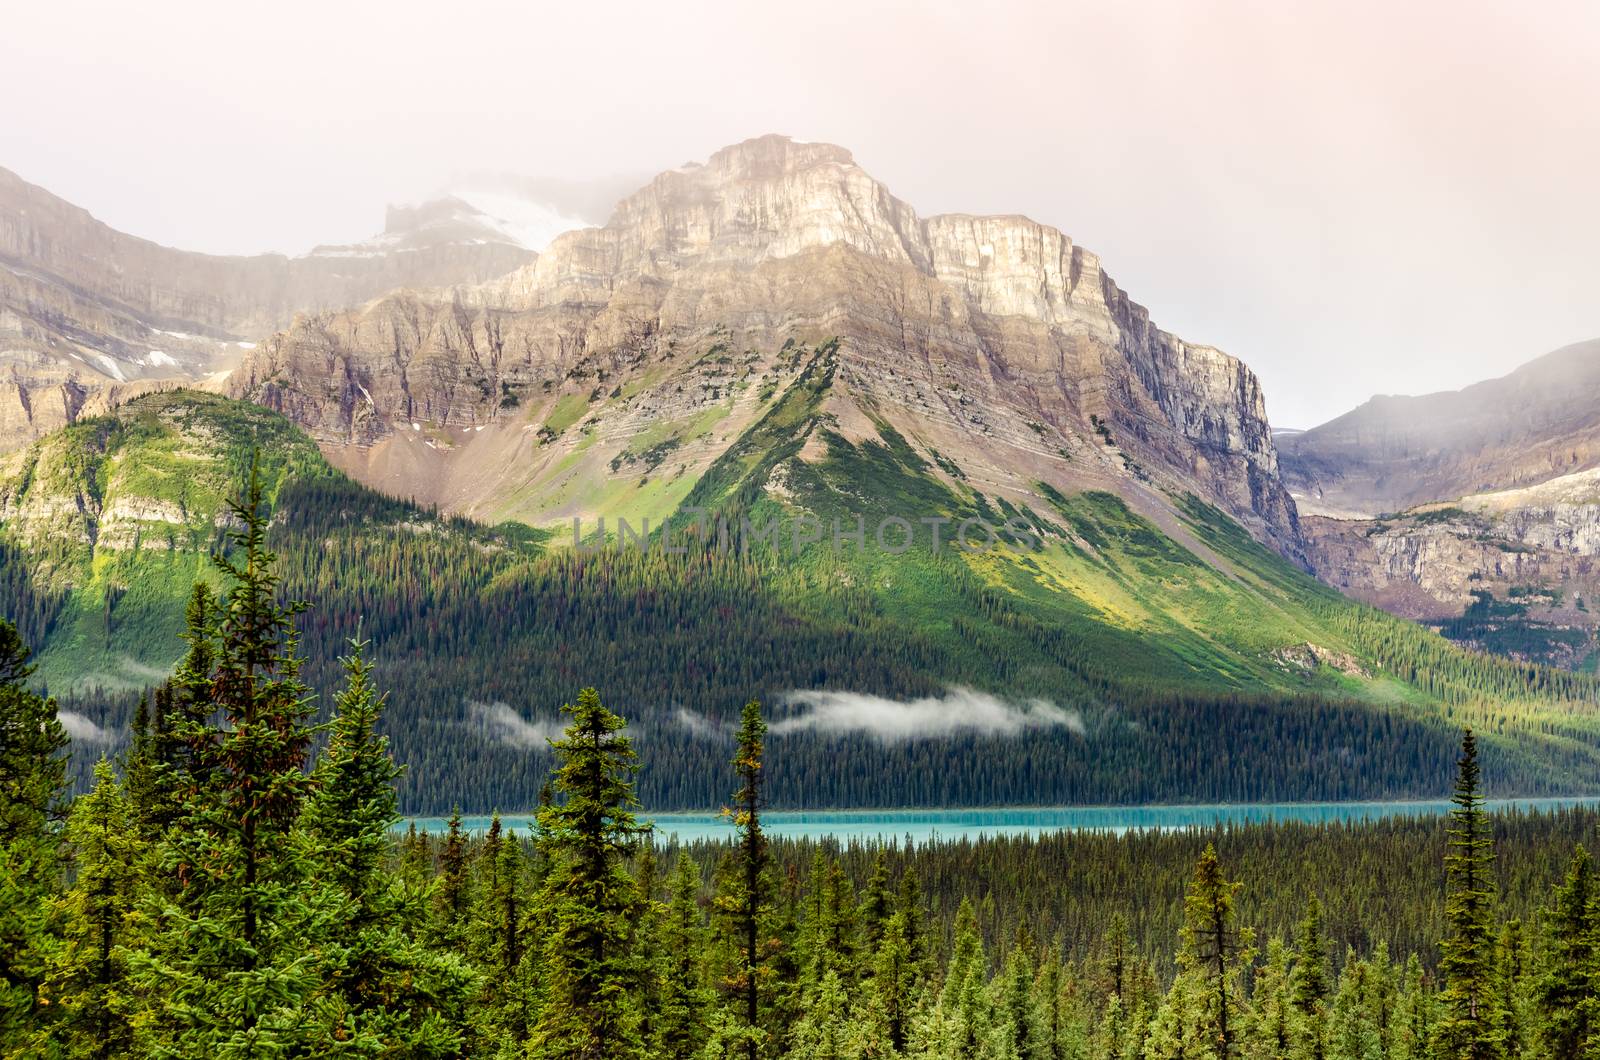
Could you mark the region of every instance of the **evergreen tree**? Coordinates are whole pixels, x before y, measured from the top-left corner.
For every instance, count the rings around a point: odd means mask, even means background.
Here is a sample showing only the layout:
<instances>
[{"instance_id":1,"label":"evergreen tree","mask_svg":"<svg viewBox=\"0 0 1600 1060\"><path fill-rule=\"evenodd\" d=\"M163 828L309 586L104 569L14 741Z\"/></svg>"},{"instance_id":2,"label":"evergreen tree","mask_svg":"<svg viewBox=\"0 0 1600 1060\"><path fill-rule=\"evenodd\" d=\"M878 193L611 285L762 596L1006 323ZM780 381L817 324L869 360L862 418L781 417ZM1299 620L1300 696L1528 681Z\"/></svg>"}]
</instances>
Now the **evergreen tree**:
<instances>
[{"instance_id":1,"label":"evergreen tree","mask_svg":"<svg viewBox=\"0 0 1600 1060\"><path fill-rule=\"evenodd\" d=\"M848 995L841 977L834 970L828 970L818 983L806 1011L794 1029L791 1046L784 1055L787 1060L854 1060L861 1055L859 1049L860 1039L853 1031Z\"/></svg>"},{"instance_id":2,"label":"evergreen tree","mask_svg":"<svg viewBox=\"0 0 1600 1060\"><path fill-rule=\"evenodd\" d=\"M1040 1015L1034 993L1035 965L1028 945L1019 944L1012 947L994 983L994 1023L990 1047L996 1055L1021 1060L1041 1060L1046 1054Z\"/></svg>"},{"instance_id":3,"label":"evergreen tree","mask_svg":"<svg viewBox=\"0 0 1600 1060\"><path fill-rule=\"evenodd\" d=\"M44 989L54 1009L56 1021L49 1034L64 1056L74 1058L104 1058L127 1053L132 1040L126 1013L129 1004L125 946L129 940L125 923L134 899L139 838L132 825L128 801L109 763L103 757L95 768L93 789L75 801L65 832L76 871L72 888L58 900L62 939L50 956L49 976Z\"/></svg>"},{"instance_id":4,"label":"evergreen tree","mask_svg":"<svg viewBox=\"0 0 1600 1060\"><path fill-rule=\"evenodd\" d=\"M1254 1060L1289 1060L1299 1036L1300 1013L1294 1001L1294 986L1290 963L1289 948L1282 938L1274 938L1267 945L1264 964L1256 974L1253 993L1254 1013L1249 1051Z\"/></svg>"},{"instance_id":5,"label":"evergreen tree","mask_svg":"<svg viewBox=\"0 0 1600 1060\"><path fill-rule=\"evenodd\" d=\"M935 1033L923 1035L929 1054L956 1060L967 1060L980 1056L988 1041L993 1023L993 1014L986 990L988 966L974 908L970 900L964 900L957 913L953 947L934 1014Z\"/></svg>"},{"instance_id":6,"label":"evergreen tree","mask_svg":"<svg viewBox=\"0 0 1600 1060\"><path fill-rule=\"evenodd\" d=\"M867 882L862 897L858 917L864 947L869 955L876 952L886 924L894 910L886 852L880 848L874 860L873 871Z\"/></svg>"},{"instance_id":7,"label":"evergreen tree","mask_svg":"<svg viewBox=\"0 0 1600 1060\"><path fill-rule=\"evenodd\" d=\"M1305 915L1300 924L1297 941L1297 954L1292 973L1292 1001L1297 1014L1296 1054L1304 1060L1323 1060L1326 1049L1325 1045L1327 1016L1326 1008L1331 989L1331 973L1328 943L1322 925L1323 909L1319 899L1314 896L1308 901Z\"/></svg>"},{"instance_id":8,"label":"evergreen tree","mask_svg":"<svg viewBox=\"0 0 1600 1060\"><path fill-rule=\"evenodd\" d=\"M867 987L877 1036L896 1053L903 1051L908 1043L913 1013L921 987L920 966L914 959L907 931L908 918L905 911L901 910L891 915L885 926L871 965L871 977Z\"/></svg>"},{"instance_id":9,"label":"evergreen tree","mask_svg":"<svg viewBox=\"0 0 1600 1060\"><path fill-rule=\"evenodd\" d=\"M439 867L433 890L433 917L432 942L438 948L460 953L467 951L470 893L469 889L468 838L463 828L460 809L456 806L450 817L444 842L439 857Z\"/></svg>"},{"instance_id":10,"label":"evergreen tree","mask_svg":"<svg viewBox=\"0 0 1600 1060\"><path fill-rule=\"evenodd\" d=\"M1502 1030L1506 1056L1512 1060L1532 1055L1537 1047L1537 1025L1535 987L1530 948L1520 920L1513 919L1503 925L1497 945L1497 983L1499 991L1498 1006L1503 1019Z\"/></svg>"},{"instance_id":11,"label":"evergreen tree","mask_svg":"<svg viewBox=\"0 0 1600 1060\"><path fill-rule=\"evenodd\" d=\"M39 990L44 976L49 929L45 901L55 888L59 872L57 819L66 782L64 753L69 742L57 716L56 703L29 690L26 683L35 669L29 664L30 653L13 624L0 618L0 1055L21 1047L41 1018Z\"/></svg>"},{"instance_id":12,"label":"evergreen tree","mask_svg":"<svg viewBox=\"0 0 1600 1060\"><path fill-rule=\"evenodd\" d=\"M562 707L571 719L563 737L550 744L557 760L553 775L554 801L541 808L538 817L543 842L553 861L539 902L548 926L542 961L547 997L534 1032L533 1049L537 1055L585 1060L617 1060L640 1055L639 1014L631 991L638 981L633 922L641 900L624 863L644 830L636 822L633 783L636 759L622 719L605 708L594 688L582 690L576 704Z\"/></svg>"},{"instance_id":13,"label":"evergreen tree","mask_svg":"<svg viewBox=\"0 0 1600 1060\"><path fill-rule=\"evenodd\" d=\"M1207 985L1202 1003L1204 1034L1213 1043L1216 1055L1225 1060L1237 1051L1237 1040L1243 1028L1239 980L1241 968L1249 962L1250 936L1235 925L1234 900L1240 884L1226 880L1213 844L1208 844L1197 864L1184 905L1185 915L1179 965L1186 971L1197 973Z\"/></svg>"},{"instance_id":14,"label":"evergreen tree","mask_svg":"<svg viewBox=\"0 0 1600 1060\"><path fill-rule=\"evenodd\" d=\"M1596 888L1589 850L1579 845L1574 852L1564 881L1556 890L1546 917L1546 968L1536 988L1543 1046L1552 1060L1577 1060L1583 1053L1600 1023L1600 910L1600 895Z\"/></svg>"},{"instance_id":15,"label":"evergreen tree","mask_svg":"<svg viewBox=\"0 0 1600 1060\"><path fill-rule=\"evenodd\" d=\"M1441 971L1446 982L1441 997L1443 1013L1435 1033L1440 1056L1449 1060L1496 1060L1504 1054L1504 1033L1495 982L1495 937L1492 920L1495 890L1492 874L1493 842L1479 787L1480 773L1476 740L1471 730L1465 731L1450 815L1449 850L1446 859L1449 889L1446 901L1447 936L1442 945Z\"/></svg>"},{"instance_id":16,"label":"evergreen tree","mask_svg":"<svg viewBox=\"0 0 1600 1060\"><path fill-rule=\"evenodd\" d=\"M177 880L175 893L150 893L143 917L150 933L130 958L133 978L151 1007L135 1019L140 1050L155 1056L260 1056L329 1045L331 1029L320 993L322 973L307 944L324 937L338 911L323 890L308 885L312 870L301 844L289 841L312 783L304 767L312 737L310 695L301 680L293 618L302 607L277 604L275 558L265 545L267 516L259 469L252 463L247 498L231 507L241 528L231 535L236 553L216 560L232 583L222 602L216 631L215 667L205 683L223 720L214 725L202 706L192 706L174 731L206 783L190 792L175 826L167 830L160 850L160 869Z\"/></svg>"},{"instance_id":17,"label":"evergreen tree","mask_svg":"<svg viewBox=\"0 0 1600 1060\"><path fill-rule=\"evenodd\" d=\"M393 847L389 829L400 820L394 783L402 772L389 755L386 738L376 732L384 703L373 687L364 642L356 639L343 663L347 683L336 699L330 739L313 772L314 789L301 818L301 838L322 886L331 889L339 911L320 941L327 947L329 993L337 997L332 1033L345 1050L413 1056L448 1056L460 1052L472 974L458 956L429 950L413 930L426 915L426 895L403 877L392 879L388 870Z\"/></svg>"},{"instance_id":18,"label":"evergreen tree","mask_svg":"<svg viewBox=\"0 0 1600 1060\"><path fill-rule=\"evenodd\" d=\"M759 702L752 700L743 707L733 763L738 782L731 806L722 812L732 820L736 830L733 848L719 876L715 900L725 956L721 985L734 1000L745 1036L744 1055L750 1060L756 1060L769 1036L763 1022L764 993L773 975L768 963L772 948L766 926L771 904L770 854L760 818L764 800L764 764L766 727Z\"/></svg>"},{"instance_id":19,"label":"evergreen tree","mask_svg":"<svg viewBox=\"0 0 1600 1060\"><path fill-rule=\"evenodd\" d=\"M658 972L659 1012L655 1021L652 1055L671 1060L685 1060L696 1055L706 1042L714 999L704 977L703 958L707 948L707 935L699 902L702 879L698 865L688 855L680 855L670 883L670 899L659 925Z\"/></svg>"}]
</instances>

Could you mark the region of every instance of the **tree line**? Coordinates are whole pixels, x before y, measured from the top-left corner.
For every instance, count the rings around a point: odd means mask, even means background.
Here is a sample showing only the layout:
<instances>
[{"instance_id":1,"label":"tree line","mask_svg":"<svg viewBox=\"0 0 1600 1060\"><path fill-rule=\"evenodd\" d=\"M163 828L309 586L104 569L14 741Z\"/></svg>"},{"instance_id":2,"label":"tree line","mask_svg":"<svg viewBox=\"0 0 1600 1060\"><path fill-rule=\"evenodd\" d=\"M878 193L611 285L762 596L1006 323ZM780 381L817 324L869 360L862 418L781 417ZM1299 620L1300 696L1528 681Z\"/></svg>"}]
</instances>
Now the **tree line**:
<instances>
[{"instance_id":1,"label":"tree line","mask_svg":"<svg viewBox=\"0 0 1600 1060\"><path fill-rule=\"evenodd\" d=\"M102 760L91 789L64 807L67 738L53 701L29 689L28 651L14 625L0 625L0 1051L14 1056L113 1057L476 1056L574 1058L950 1058L1128 1060L1587 1057L1600 1048L1600 889L1581 845L1535 923L1503 918L1474 735L1463 737L1443 857L1445 931L1435 961L1377 944L1362 952L1335 953L1320 899L1309 900L1292 934L1260 939L1241 915L1241 884L1211 842L1194 857L1178 907L1169 963L1154 961L1118 912L1089 953L1079 954L970 892L957 904L931 902L918 859L867 849L851 859L818 847L806 872L777 854L761 823L768 800L769 733L759 701L742 708L724 778L732 841L685 850L652 844L636 795L638 756L624 721L587 688L566 708L531 834L465 835L458 818L441 838L396 834L398 768L378 727L385 707L363 639L351 642L330 721L319 724L299 652L298 605L282 605L259 483L252 479L219 592L197 585L186 606L187 652L175 675L141 705L121 768Z\"/></svg>"}]
</instances>

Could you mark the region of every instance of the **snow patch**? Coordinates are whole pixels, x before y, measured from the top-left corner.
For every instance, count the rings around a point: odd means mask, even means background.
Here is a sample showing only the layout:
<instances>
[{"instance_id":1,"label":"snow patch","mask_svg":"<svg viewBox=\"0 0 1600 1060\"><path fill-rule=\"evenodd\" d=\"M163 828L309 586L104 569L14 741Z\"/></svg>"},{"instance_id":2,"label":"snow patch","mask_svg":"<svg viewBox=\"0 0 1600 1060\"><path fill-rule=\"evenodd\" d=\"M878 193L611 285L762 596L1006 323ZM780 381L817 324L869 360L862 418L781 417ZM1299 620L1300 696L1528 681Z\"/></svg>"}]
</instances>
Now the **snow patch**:
<instances>
[{"instance_id":1,"label":"snow patch","mask_svg":"<svg viewBox=\"0 0 1600 1060\"><path fill-rule=\"evenodd\" d=\"M592 226L582 219L565 214L551 205L514 194L483 190L456 190L451 193L472 208L479 216L475 219L510 241L532 251L543 251L557 236L569 231Z\"/></svg>"},{"instance_id":2,"label":"snow patch","mask_svg":"<svg viewBox=\"0 0 1600 1060\"><path fill-rule=\"evenodd\" d=\"M104 370L116 380L126 382L126 377L123 373L121 367L116 360L104 354L95 354L96 359L104 366Z\"/></svg>"},{"instance_id":3,"label":"snow patch","mask_svg":"<svg viewBox=\"0 0 1600 1060\"><path fill-rule=\"evenodd\" d=\"M165 366L174 367L178 366L178 361L163 351L159 350L150 350L146 359L146 363L152 366Z\"/></svg>"}]
</instances>

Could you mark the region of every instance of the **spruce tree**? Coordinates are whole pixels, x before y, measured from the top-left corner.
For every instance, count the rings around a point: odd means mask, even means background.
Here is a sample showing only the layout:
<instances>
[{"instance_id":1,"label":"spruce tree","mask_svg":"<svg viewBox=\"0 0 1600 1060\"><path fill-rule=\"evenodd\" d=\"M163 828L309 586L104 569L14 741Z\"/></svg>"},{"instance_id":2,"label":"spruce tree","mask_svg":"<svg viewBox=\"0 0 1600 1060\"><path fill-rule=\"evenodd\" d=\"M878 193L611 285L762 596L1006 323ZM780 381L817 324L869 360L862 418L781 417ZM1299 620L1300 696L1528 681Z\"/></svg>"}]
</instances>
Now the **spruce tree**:
<instances>
[{"instance_id":1,"label":"spruce tree","mask_svg":"<svg viewBox=\"0 0 1600 1060\"><path fill-rule=\"evenodd\" d=\"M343 1048L412 1056L449 1056L461 1051L466 1008L474 976L459 956L427 949L415 931L426 913L426 893L389 873L393 844L389 830L400 820L395 782L402 772L390 756L386 739L377 732L384 701L371 684L372 665L365 657L366 644L357 639L342 662L347 682L336 698L330 737L312 775L314 789L302 815L300 836L321 886L331 890L339 909L320 941L327 953L326 994L338 1000L330 1015L333 1035Z\"/></svg>"},{"instance_id":2,"label":"spruce tree","mask_svg":"<svg viewBox=\"0 0 1600 1060\"><path fill-rule=\"evenodd\" d=\"M890 889L890 878L886 852L880 848L875 857L872 874L868 878L862 897L858 916L863 944L868 954L875 952L881 940L886 923L894 911L893 895Z\"/></svg>"},{"instance_id":3,"label":"spruce tree","mask_svg":"<svg viewBox=\"0 0 1600 1060\"><path fill-rule=\"evenodd\" d=\"M1208 843L1198 862L1184 905L1184 928L1178 965L1185 970L1196 973L1207 983L1202 1003L1204 1034L1213 1043L1216 1054L1224 1060L1235 1054L1244 1023L1239 983L1241 968L1250 961L1250 935L1235 925L1234 900L1240 885L1225 878L1214 845Z\"/></svg>"},{"instance_id":4,"label":"spruce tree","mask_svg":"<svg viewBox=\"0 0 1600 1060\"><path fill-rule=\"evenodd\" d=\"M1281 937L1272 939L1266 947L1265 961L1256 974L1253 995L1253 1015L1249 1054L1255 1060L1290 1060L1298 1034L1299 1012L1295 1004L1289 948Z\"/></svg>"},{"instance_id":5,"label":"spruce tree","mask_svg":"<svg viewBox=\"0 0 1600 1060\"><path fill-rule=\"evenodd\" d=\"M1440 999L1443 1010L1434 1039L1441 1057L1450 1060L1497 1060L1504 1055L1504 1034L1495 983L1495 935L1493 925L1495 886L1492 874L1493 843L1481 793L1477 743L1471 730L1465 731L1449 821L1449 847L1446 859L1448 886L1446 905L1447 936L1442 944L1441 970L1446 983Z\"/></svg>"},{"instance_id":6,"label":"spruce tree","mask_svg":"<svg viewBox=\"0 0 1600 1060\"><path fill-rule=\"evenodd\" d=\"M26 685L34 671L29 652L13 623L0 618L0 1056L21 1048L42 1020L40 989L45 973L45 957L50 945L47 900L55 890L59 879L59 817L66 784L65 752L69 742L58 718L55 701L38 695Z\"/></svg>"},{"instance_id":7,"label":"spruce tree","mask_svg":"<svg viewBox=\"0 0 1600 1060\"><path fill-rule=\"evenodd\" d=\"M705 981L703 961L707 946L707 935L699 902L702 881L699 866L686 854L679 856L670 884L670 899L659 923L658 970L659 1013L655 1021L652 1055L671 1060L687 1060L697 1054L708 1037L713 996Z\"/></svg>"},{"instance_id":8,"label":"spruce tree","mask_svg":"<svg viewBox=\"0 0 1600 1060\"><path fill-rule=\"evenodd\" d=\"M1292 1001L1297 1014L1296 1054L1304 1060L1323 1060L1326 1051L1327 1005L1331 989L1331 971L1328 942L1322 925L1323 909L1319 899L1314 896L1309 899L1304 917L1299 926L1296 958L1292 973Z\"/></svg>"},{"instance_id":9,"label":"spruce tree","mask_svg":"<svg viewBox=\"0 0 1600 1060\"><path fill-rule=\"evenodd\" d=\"M51 954L45 991L55 1011L56 1023L49 1033L64 1055L73 1058L103 1058L125 1054L132 1043L127 1014L130 1002L125 948L129 940L125 921L133 905L137 877L135 863L139 844L127 798L109 762L102 758L95 768L93 789L75 801L65 832L76 873L72 887L58 902L62 938Z\"/></svg>"},{"instance_id":10,"label":"spruce tree","mask_svg":"<svg viewBox=\"0 0 1600 1060\"><path fill-rule=\"evenodd\" d=\"M547 997L532 1039L534 1055L582 1060L621 1060L641 1054L640 1016L630 990L638 980L633 923L640 901L635 882L626 870L625 859L633 853L643 829L636 823L633 778L637 760L621 719L602 705L598 693L592 688L582 690L576 704L562 707L571 720L562 738L551 743L557 761L553 774L554 800L539 810L538 823L553 865L540 898L541 912L547 922L543 967Z\"/></svg>"},{"instance_id":11,"label":"spruce tree","mask_svg":"<svg viewBox=\"0 0 1600 1060\"><path fill-rule=\"evenodd\" d=\"M449 818L446 835L439 857L438 873L435 880L432 899L433 913L432 942L436 947L450 952L465 953L468 947L470 896L469 863L469 841L462 824L461 810L457 805Z\"/></svg>"},{"instance_id":12,"label":"spruce tree","mask_svg":"<svg viewBox=\"0 0 1600 1060\"><path fill-rule=\"evenodd\" d=\"M314 867L291 836L312 785L304 766L314 733L309 691L302 681L293 619L302 606L278 604L275 558L266 545L267 513L259 469L253 462L246 499L231 506L239 529L230 534L235 551L215 560L231 583L219 608L211 673L190 675L195 689L209 688L210 702L187 705L173 731L204 784L189 787L174 826L165 831L159 868L175 881L174 891L150 893L140 917L148 932L129 964L149 1008L135 1019L139 1050L155 1056L262 1056L326 1045L330 1029L318 998L323 979L317 960L307 957L308 944L323 937L339 910L309 881Z\"/></svg>"},{"instance_id":13,"label":"spruce tree","mask_svg":"<svg viewBox=\"0 0 1600 1060\"><path fill-rule=\"evenodd\" d=\"M873 1014L881 1037L895 1053L905 1050L908 1042L913 1015L922 984L920 964L914 959L907 931L908 918L904 910L891 914L885 925L871 964L871 977L867 986Z\"/></svg>"},{"instance_id":14,"label":"spruce tree","mask_svg":"<svg viewBox=\"0 0 1600 1060\"><path fill-rule=\"evenodd\" d=\"M1562 884L1557 888L1546 916L1546 966L1535 991L1541 1018L1541 1041L1552 1060L1577 1060L1600 1025L1600 893L1596 887L1590 855L1586 848L1577 846Z\"/></svg>"},{"instance_id":15,"label":"spruce tree","mask_svg":"<svg viewBox=\"0 0 1600 1060\"><path fill-rule=\"evenodd\" d=\"M771 903L770 851L760 822L764 799L764 763L766 727L759 702L752 700L743 708L733 764L738 781L732 805L723 811L737 830L732 850L724 863L714 900L724 956L721 986L734 1000L744 1039L743 1054L750 1060L758 1058L768 1034L763 1023L764 992L773 974L767 964L771 949L765 927Z\"/></svg>"}]
</instances>

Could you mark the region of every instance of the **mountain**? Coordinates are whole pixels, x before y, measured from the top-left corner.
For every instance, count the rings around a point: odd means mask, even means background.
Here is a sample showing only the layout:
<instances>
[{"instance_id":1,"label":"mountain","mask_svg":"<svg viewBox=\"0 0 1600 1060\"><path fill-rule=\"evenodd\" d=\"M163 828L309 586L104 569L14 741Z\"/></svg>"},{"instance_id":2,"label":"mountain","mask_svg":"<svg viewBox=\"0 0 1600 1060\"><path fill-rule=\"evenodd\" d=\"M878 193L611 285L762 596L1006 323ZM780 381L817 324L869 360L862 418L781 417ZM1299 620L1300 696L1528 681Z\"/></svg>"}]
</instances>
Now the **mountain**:
<instances>
[{"instance_id":1,"label":"mountain","mask_svg":"<svg viewBox=\"0 0 1600 1060\"><path fill-rule=\"evenodd\" d=\"M775 804L813 806L1273 800L1438 794L1448 787L1462 723L1482 731L1491 783L1502 792L1543 793L1600 787L1593 679L1463 652L1417 626L1348 600L1312 578L1256 380L1238 360L1163 332L1068 238L1024 218L918 217L836 147L765 136L661 176L622 202L606 225L558 235L533 263L491 282L396 291L354 309L309 313L247 352L223 396L186 390L133 396L0 461L0 604L40 649L40 675L91 740L115 747L139 689L173 666L183 596L231 525L222 499L238 493L253 452L266 472L286 593L306 599L307 678L326 689L348 636L371 639L409 809L525 807L536 799L559 703L594 684L651 750L640 793L653 808L715 805L722 797L727 725L751 695L766 700L783 753L770 781ZM449 202L396 223L459 230L475 212Z\"/></svg>"},{"instance_id":2,"label":"mountain","mask_svg":"<svg viewBox=\"0 0 1600 1060\"><path fill-rule=\"evenodd\" d=\"M1287 556L1300 559L1295 509L1281 483L1260 385L1239 360L1164 332L1102 270L1099 259L1056 230L1023 217L919 216L835 146L768 136L726 148L707 162L664 173L621 202L606 225L560 235L532 264L492 282L436 292L398 291L349 311L307 314L251 352L229 382L230 392L283 412L317 437L332 461L370 485L475 517L545 525L599 517L659 520L684 499L731 443L767 415L807 367L795 349L833 342L837 361L819 412L843 446L873 444L890 428L949 486L966 479L1014 503L1040 505L1039 480L1063 492L1106 489L1174 534L1185 535L1173 498L1191 492L1226 511ZM803 464L824 460L833 444L818 432L795 458Z\"/></svg>"},{"instance_id":3,"label":"mountain","mask_svg":"<svg viewBox=\"0 0 1600 1060\"><path fill-rule=\"evenodd\" d=\"M1412 398L1380 397L1317 429L1278 438L1284 480L1297 498L1309 561L1322 579L1354 596L1404 616L1428 621L1454 639L1500 653L1592 670L1600 658L1599 617L1589 607L1600 587L1600 406L1593 397L1600 380L1600 340L1555 350L1506 376L1457 391Z\"/></svg>"},{"instance_id":4,"label":"mountain","mask_svg":"<svg viewBox=\"0 0 1600 1060\"><path fill-rule=\"evenodd\" d=\"M1600 383L1600 339L1568 346L1530 362L1506 376L1458 390L1417 397L1378 396L1354 410L1314 429L1278 437L1283 478L1304 514L1365 517L1484 492L1527 486L1600 465L1600 413L1593 396Z\"/></svg>"},{"instance_id":5,"label":"mountain","mask_svg":"<svg viewBox=\"0 0 1600 1060\"><path fill-rule=\"evenodd\" d=\"M391 227L368 247L319 249L305 256L222 257L175 250L115 231L82 210L0 168L0 451L5 451L141 391L160 385L220 379L260 337L287 325L298 312L358 304L396 286L426 287L490 279L531 261L536 255L483 218L476 225L429 228L412 213L391 214Z\"/></svg>"}]
</instances>

